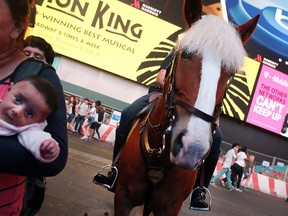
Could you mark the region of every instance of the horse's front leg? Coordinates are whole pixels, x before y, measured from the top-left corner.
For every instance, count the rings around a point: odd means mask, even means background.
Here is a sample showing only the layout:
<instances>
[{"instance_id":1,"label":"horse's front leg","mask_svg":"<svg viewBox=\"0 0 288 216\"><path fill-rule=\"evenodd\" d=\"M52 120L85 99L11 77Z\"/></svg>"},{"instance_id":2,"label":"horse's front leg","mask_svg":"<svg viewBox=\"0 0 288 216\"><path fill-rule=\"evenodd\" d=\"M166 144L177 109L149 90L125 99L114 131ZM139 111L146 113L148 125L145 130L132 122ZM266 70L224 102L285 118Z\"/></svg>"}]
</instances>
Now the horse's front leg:
<instances>
[{"instance_id":1,"label":"horse's front leg","mask_svg":"<svg viewBox=\"0 0 288 216\"><path fill-rule=\"evenodd\" d=\"M131 133L130 137L128 139L122 152L121 157L118 164L119 172L118 179L115 191L114 202L114 206L115 216L128 216L134 207L143 205L146 199L148 188L148 184L146 176L146 170L145 163L142 157L140 150L139 129L138 130L135 129L135 133Z\"/></svg>"},{"instance_id":2,"label":"horse's front leg","mask_svg":"<svg viewBox=\"0 0 288 216\"><path fill-rule=\"evenodd\" d=\"M133 172L129 172L130 167L126 167L125 173L121 173L121 168L119 171L119 176L115 192L114 201L114 208L115 216L128 216L134 207L140 206L144 204L146 196L147 196L148 186L146 182L147 182L144 175L141 173L145 173L144 170L142 171L138 169L133 169Z\"/></svg>"},{"instance_id":3,"label":"horse's front leg","mask_svg":"<svg viewBox=\"0 0 288 216\"><path fill-rule=\"evenodd\" d=\"M114 212L115 216L129 216L131 211L133 208L132 204L131 203L127 197L123 196L118 192L119 193L115 193L114 200Z\"/></svg>"},{"instance_id":4,"label":"horse's front leg","mask_svg":"<svg viewBox=\"0 0 288 216\"><path fill-rule=\"evenodd\" d=\"M175 167L168 171L162 182L159 182L157 186L154 189L153 193L151 197L150 204L152 210L155 216L163 216L167 215L172 216L176 216L178 215L183 203L187 198L190 194L195 184L196 179L197 175L197 171L191 171L182 169L178 167Z\"/></svg>"}]
</instances>

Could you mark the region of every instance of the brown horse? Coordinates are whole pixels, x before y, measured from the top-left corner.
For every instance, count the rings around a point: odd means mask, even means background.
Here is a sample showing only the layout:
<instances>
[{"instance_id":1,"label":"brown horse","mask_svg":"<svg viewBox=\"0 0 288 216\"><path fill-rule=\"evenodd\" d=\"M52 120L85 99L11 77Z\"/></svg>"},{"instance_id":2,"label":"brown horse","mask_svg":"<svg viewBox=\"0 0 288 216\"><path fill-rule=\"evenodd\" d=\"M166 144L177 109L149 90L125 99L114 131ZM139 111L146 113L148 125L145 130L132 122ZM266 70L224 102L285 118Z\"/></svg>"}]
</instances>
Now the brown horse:
<instances>
[{"instance_id":1,"label":"brown horse","mask_svg":"<svg viewBox=\"0 0 288 216\"><path fill-rule=\"evenodd\" d=\"M184 16L188 29L175 47L175 56L169 71L166 77L162 96L156 101L155 105L147 115L138 119L130 132L118 164L119 172L115 193L115 215L129 215L133 208L144 204L144 215L149 215L151 211L156 215L177 215L184 201L189 195L194 185L198 168L208 154L212 142L211 138L212 126L218 117L218 108L221 104L225 93L228 80L242 67L245 53L243 45L251 35L257 24L258 16L235 29L232 25L227 23L220 17L209 15L200 20L202 9L202 1L197 0L191 1L186 0L184 4Z\"/></svg>"}]
</instances>

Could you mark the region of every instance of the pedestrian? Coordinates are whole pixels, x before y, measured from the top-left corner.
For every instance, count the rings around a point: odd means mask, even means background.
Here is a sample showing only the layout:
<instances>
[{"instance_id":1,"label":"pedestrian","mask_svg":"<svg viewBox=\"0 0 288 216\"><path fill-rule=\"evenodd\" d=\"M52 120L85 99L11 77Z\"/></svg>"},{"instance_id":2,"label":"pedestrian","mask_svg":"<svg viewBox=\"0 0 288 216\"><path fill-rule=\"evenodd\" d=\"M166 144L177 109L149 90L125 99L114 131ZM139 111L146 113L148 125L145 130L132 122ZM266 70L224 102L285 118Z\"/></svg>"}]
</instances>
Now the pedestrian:
<instances>
[{"instance_id":1,"label":"pedestrian","mask_svg":"<svg viewBox=\"0 0 288 216\"><path fill-rule=\"evenodd\" d=\"M62 85L53 67L52 66L39 68L39 75L52 83L56 89L60 104L56 111L52 113L47 119L47 126L44 130L52 135L52 137L59 145L60 152L56 159L51 163L43 163L39 161L26 149L19 142L16 135L7 137L0 136L0 172L9 174L9 182L1 185L0 198L0 215L19 215L22 207L22 199L25 186L25 176L54 176L61 172L66 165L68 153L67 137L65 100ZM29 2L26 0L0 0L0 91L0 99L2 99L9 87L10 82L16 80L19 75L26 76L31 75L31 66L39 63L41 61L29 58L22 53L24 37L26 34L29 22ZM45 65L42 61L40 65ZM7 196L3 193L11 195Z\"/></svg>"},{"instance_id":2,"label":"pedestrian","mask_svg":"<svg viewBox=\"0 0 288 216\"><path fill-rule=\"evenodd\" d=\"M237 154L239 148L239 144L237 143L233 143L232 146L232 148L225 154L222 169L219 173L212 178L210 182L211 185L213 186L217 185L215 183L217 179L218 179L225 174L227 179L228 184L228 188L230 191L234 189L234 188L231 181L231 173L230 169L232 165L235 162Z\"/></svg>"},{"instance_id":3,"label":"pedestrian","mask_svg":"<svg viewBox=\"0 0 288 216\"><path fill-rule=\"evenodd\" d=\"M89 141L92 141L93 137L93 134L96 133L98 137L99 138L95 140L101 140L101 135L100 137L99 129L103 120L104 114L104 109L102 105L101 106L101 101L97 100L96 103L96 115L94 121L90 126L89 131Z\"/></svg>"},{"instance_id":4,"label":"pedestrian","mask_svg":"<svg viewBox=\"0 0 288 216\"><path fill-rule=\"evenodd\" d=\"M84 121L82 125L83 137L82 135L81 139L87 141L89 136L90 136L89 131L89 129L92 123L94 123L96 118L97 118L96 103L94 102L92 102L91 107L88 112L88 115L86 116Z\"/></svg>"},{"instance_id":5,"label":"pedestrian","mask_svg":"<svg viewBox=\"0 0 288 216\"><path fill-rule=\"evenodd\" d=\"M86 116L87 116L89 109L89 99L87 98L85 98L82 103L80 101L80 104L78 108L78 114L75 120L74 129L73 133L74 135L78 133L79 134L81 134L81 128Z\"/></svg>"},{"instance_id":6,"label":"pedestrian","mask_svg":"<svg viewBox=\"0 0 288 216\"><path fill-rule=\"evenodd\" d=\"M231 172L232 172L231 176L232 184L233 186L235 182L236 184L236 191L241 192L243 191L240 188L240 186L244 169L245 163L248 162L249 162L248 154L248 150L246 146L243 146L240 150L237 155L237 158L235 162L231 167ZM228 181L228 178L227 179Z\"/></svg>"},{"instance_id":7,"label":"pedestrian","mask_svg":"<svg viewBox=\"0 0 288 216\"><path fill-rule=\"evenodd\" d=\"M248 188L248 183L249 183L252 176L252 174L255 170L255 156L253 155L249 155L249 162L247 162L244 170L244 175L243 179L245 180L244 189L246 191L250 190Z\"/></svg>"},{"instance_id":8,"label":"pedestrian","mask_svg":"<svg viewBox=\"0 0 288 216\"><path fill-rule=\"evenodd\" d=\"M75 117L76 109L76 104L77 106L75 96L71 95L70 96L68 102L67 106L66 104L67 116L67 130L71 130L73 133L74 129L73 124L72 124Z\"/></svg>"}]
</instances>

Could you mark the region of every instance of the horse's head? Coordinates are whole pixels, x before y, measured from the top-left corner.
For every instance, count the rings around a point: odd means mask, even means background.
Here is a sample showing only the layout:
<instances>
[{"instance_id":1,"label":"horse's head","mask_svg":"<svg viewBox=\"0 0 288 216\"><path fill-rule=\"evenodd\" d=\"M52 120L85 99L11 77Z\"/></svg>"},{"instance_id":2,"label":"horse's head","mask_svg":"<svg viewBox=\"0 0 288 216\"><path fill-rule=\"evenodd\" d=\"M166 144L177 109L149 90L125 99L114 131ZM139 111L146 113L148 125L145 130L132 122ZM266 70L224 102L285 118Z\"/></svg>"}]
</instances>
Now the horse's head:
<instances>
[{"instance_id":1,"label":"horse's head","mask_svg":"<svg viewBox=\"0 0 288 216\"><path fill-rule=\"evenodd\" d=\"M190 169L195 169L209 153L212 141L212 126L218 116L216 107L221 104L226 91L227 83L230 77L237 73L243 65L244 57L246 54L243 44L249 39L257 24L259 16L257 16L246 23L236 28L220 17L212 15L208 15L204 18L200 20L202 3L201 1L186 1L184 5L184 10L186 22L189 28L177 44L175 50L175 57L169 74L165 82L164 93L169 96L171 88L173 89L173 98L175 109L174 113L176 117L173 124L171 144L172 142L170 158L172 162L179 166Z\"/></svg>"}]
</instances>

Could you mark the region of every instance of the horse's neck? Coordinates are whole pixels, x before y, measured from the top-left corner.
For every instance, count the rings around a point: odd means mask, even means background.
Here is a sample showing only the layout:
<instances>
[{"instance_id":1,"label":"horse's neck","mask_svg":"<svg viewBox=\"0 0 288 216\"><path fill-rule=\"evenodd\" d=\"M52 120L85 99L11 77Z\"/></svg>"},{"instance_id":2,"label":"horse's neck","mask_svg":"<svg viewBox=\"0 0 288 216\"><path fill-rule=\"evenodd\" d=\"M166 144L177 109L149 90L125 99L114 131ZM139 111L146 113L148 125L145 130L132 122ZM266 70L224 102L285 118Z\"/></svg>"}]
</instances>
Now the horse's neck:
<instances>
[{"instance_id":1,"label":"horse's neck","mask_svg":"<svg viewBox=\"0 0 288 216\"><path fill-rule=\"evenodd\" d=\"M169 157L170 153L169 148L170 150L170 134L165 133L169 125L169 121L166 115L166 109L163 97L161 96L156 104L148 115L146 119L145 129L143 130L142 137L142 141L145 145L146 151L152 153L153 154L152 158L150 154L149 158L148 155L146 159L155 165L159 165L160 162L165 168L167 164L170 166L170 161Z\"/></svg>"},{"instance_id":2,"label":"horse's neck","mask_svg":"<svg viewBox=\"0 0 288 216\"><path fill-rule=\"evenodd\" d=\"M154 119L159 121L160 120L164 121L166 118L166 106L164 100L165 100L163 95L161 96L160 96L158 101L155 106L152 113L151 112L151 117Z\"/></svg>"},{"instance_id":3,"label":"horse's neck","mask_svg":"<svg viewBox=\"0 0 288 216\"><path fill-rule=\"evenodd\" d=\"M153 131L160 135L164 133L165 130L168 126L168 120L166 116L166 109L164 100L163 96L161 96L155 106L152 110L149 116L149 124L150 128L149 132L153 132ZM155 126L159 125L159 127L158 128Z\"/></svg>"}]
</instances>

